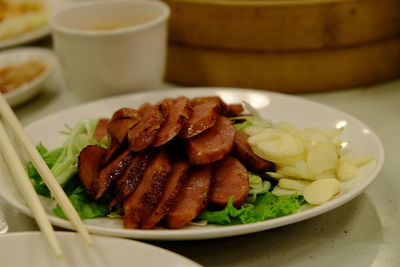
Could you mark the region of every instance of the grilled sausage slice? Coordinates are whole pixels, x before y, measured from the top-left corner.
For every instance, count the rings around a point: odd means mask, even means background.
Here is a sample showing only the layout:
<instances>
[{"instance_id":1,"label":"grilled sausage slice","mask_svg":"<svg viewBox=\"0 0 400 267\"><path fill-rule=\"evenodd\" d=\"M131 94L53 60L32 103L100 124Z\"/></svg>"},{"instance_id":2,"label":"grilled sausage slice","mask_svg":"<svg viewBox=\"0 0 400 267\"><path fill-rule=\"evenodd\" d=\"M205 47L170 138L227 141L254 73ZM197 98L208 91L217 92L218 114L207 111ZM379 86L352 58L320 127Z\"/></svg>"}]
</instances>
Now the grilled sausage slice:
<instances>
[{"instance_id":1,"label":"grilled sausage slice","mask_svg":"<svg viewBox=\"0 0 400 267\"><path fill-rule=\"evenodd\" d=\"M122 143L126 136L129 130L137 124L140 120L142 116L139 112L133 109L129 108L121 108L114 113L111 120L108 125L108 131L110 135L114 138L120 143Z\"/></svg>"},{"instance_id":2,"label":"grilled sausage slice","mask_svg":"<svg viewBox=\"0 0 400 267\"><path fill-rule=\"evenodd\" d=\"M191 169L188 177L178 194L170 211L166 217L166 223L169 228L175 229L180 228L186 225L200 214L208 204L212 173L212 165L202 165L200 166L195 166Z\"/></svg>"},{"instance_id":3,"label":"grilled sausage slice","mask_svg":"<svg viewBox=\"0 0 400 267\"><path fill-rule=\"evenodd\" d=\"M97 125L96 126L95 130L93 134L93 138L98 141L99 141L104 137L107 135L107 129L109 121L109 120L104 118L99 120Z\"/></svg>"},{"instance_id":4,"label":"grilled sausage slice","mask_svg":"<svg viewBox=\"0 0 400 267\"><path fill-rule=\"evenodd\" d=\"M124 200L124 228L129 228L134 229L140 227L140 222L152 212L157 205L162 196L166 181L171 171L171 165L167 154L164 150L160 150L154 157L144 175L142 180L134 192Z\"/></svg>"},{"instance_id":5,"label":"grilled sausage slice","mask_svg":"<svg viewBox=\"0 0 400 267\"><path fill-rule=\"evenodd\" d=\"M142 118L134 127L130 129L127 136L131 150L137 152L142 150L148 147L153 141L156 136L158 131L164 122L164 116L161 110L161 104L159 104L154 106L146 107Z\"/></svg>"},{"instance_id":6,"label":"grilled sausage slice","mask_svg":"<svg viewBox=\"0 0 400 267\"><path fill-rule=\"evenodd\" d=\"M187 140L187 152L189 159L190 164L195 165L203 164L207 164L215 162L221 159L231 152L233 145L235 133L235 130L231 124L231 121L225 117L218 116L217 122L213 127L194 137Z\"/></svg>"},{"instance_id":7,"label":"grilled sausage slice","mask_svg":"<svg viewBox=\"0 0 400 267\"><path fill-rule=\"evenodd\" d=\"M226 104L224 111L223 109L222 115L226 116L227 117L236 117L240 115L244 110L242 104L228 104L227 106Z\"/></svg>"},{"instance_id":8,"label":"grilled sausage slice","mask_svg":"<svg viewBox=\"0 0 400 267\"><path fill-rule=\"evenodd\" d=\"M214 171L210 195L210 203L219 207L225 207L228 203L229 197L234 196L233 205L236 207L240 207L245 201L248 195L249 189L249 183L248 174L246 168L241 164L239 160L231 156L228 156L214 164Z\"/></svg>"},{"instance_id":9,"label":"grilled sausage slice","mask_svg":"<svg viewBox=\"0 0 400 267\"><path fill-rule=\"evenodd\" d=\"M247 141L249 135L242 131L237 130L235 135L234 144L234 153L248 169L256 173L264 173L268 171L274 171L275 167L275 164L256 155L252 150L250 146Z\"/></svg>"},{"instance_id":10,"label":"grilled sausage slice","mask_svg":"<svg viewBox=\"0 0 400 267\"><path fill-rule=\"evenodd\" d=\"M179 97L175 99L170 99L170 101L165 101L169 107L165 122L159 130L152 144L153 147L157 147L163 145L172 139L177 136L184 124L189 118L192 112L191 107L189 103L189 99L185 97Z\"/></svg>"},{"instance_id":11,"label":"grilled sausage slice","mask_svg":"<svg viewBox=\"0 0 400 267\"><path fill-rule=\"evenodd\" d=\"M127 150L121 154L114 160L101 170L99 177L99 179L93 181L92 186L92 190L96 192L95 199L100 198L109 187L111 183L123 174L133 158L133 153L129 150Z\"/></svg>"},{"instance_id":12,"label":"grilled sausage slice","mask_svg":"<svg viewBox=\"0 0 400 267\"><path fill-rule=\"evenodd\" d=\"M172 166L172 170L170 175L167 180L163 195L159 203L150 215L143 220L141 224L141 228L148 229L152 228L168 213L172 206L174 202L176 196L182 186L184 181L187 176L189 165L186 160L182 160L175 162Z\"/></svg>"},{"instance_id":13,"label":"grilled sausage slice","mask_svg":"<svg viewBox=\"0 0 400 267\"><path fill-rule=\"evenodd\" d=\"M101 170L103 161L103 157L106 151L105 149L98 146L93 145L89 145L80 152L78 159L78 174L81 181L86 191L90 196L95 197L96 192L92 191L92 185L93 181L98 180L100 175Z\"/></svg>"},{"instance_id":14,"label":"grilled sausage slice","mask_svg":"<svg viewBox=\"0 0 400 267\"><path fill-rule=\"evenodd\" d=\"M179 135L180 138L190 138L199 134L209 128L215 125L218 115L218 105L214 102L206 102L193 106L193 111L191 116L183 126Z\"/></svg>"},{"instance_id":15,"label":"grilled sausage slice","mask_svg":"<svg viewBox=\"0 0 400 267\"><path fill-rule=\"evenodd\" d=\"M134 156L127 169L114 183L114 197L117 203L119 203L133 192L134 192L137 187L142 179L144 174L150 163L151 159L153 155L153 151L149 150L145 150Z\"/></svg>"}]
</instances>

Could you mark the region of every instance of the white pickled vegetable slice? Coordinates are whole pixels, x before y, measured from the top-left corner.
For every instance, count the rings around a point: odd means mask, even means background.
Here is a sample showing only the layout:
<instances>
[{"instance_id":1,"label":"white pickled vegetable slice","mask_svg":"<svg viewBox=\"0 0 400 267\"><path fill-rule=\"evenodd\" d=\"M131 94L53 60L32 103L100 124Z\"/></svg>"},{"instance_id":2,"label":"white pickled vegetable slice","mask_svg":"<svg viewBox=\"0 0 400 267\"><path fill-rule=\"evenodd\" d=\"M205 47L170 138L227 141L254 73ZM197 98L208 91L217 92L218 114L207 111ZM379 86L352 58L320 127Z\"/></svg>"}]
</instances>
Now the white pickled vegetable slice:
<instances>
[{"instance_id":1,"label":"white pickled vegetable slice","mask_svg":"<svg viewBox=\"0 0 400 267\"><path fill-rule=\"evenodd\" d=\"M361 167L367 164L373 160L373 157L371 155L368 155L364 156L351 160L351 163L358 167Z\"/></svg>"},{"instance_id":2,"label":"white pickled vegetable slice","mask_svg":"<svg viewBox=\"0 0 400 267\"><path fill-rule=\"evenodd\" d=\"M277 196L283 196L287 195L296 194L294 193L300 194L300 192L295 190L290 190L284 189L278 186L275 186L271 193Z\"/></svg>"},{"instance_id":3,"label":"white pickled vegetable slice","mask_svg":"<svg viewBox=\"0 0 400 267\"><path fill-rule=\"evenodd\" d=\"M348 161L344 160L340 160L340 161L337 167L336 172L339 179L343 181L347 181L353 179L358 176L360 172L357 166L356 166Z\"/></svg>"},{"instance_id":4,"label":"white pickled vegetable slice","mask_svg":"<svg viewBox=\"0 0 400 267\"><path fill-rule=\"evenodd\" d=\"M309 151L307 158L307 162L312 173L318 174L327 170L333 169L337 166L338 158L338 154L335 145L331 142L321 142L311 147Z\"/></svg>"},{"instance_id":5,"label":"white pickled vegetable slice","mask_svg":"<svg viewBox=\"0 0 400 267\"><path fill-rule=\"evenodd\" d=\"M266 174L275 179L281 179L287 177L283 175L275 172L266 172Z\"/></svg>"},{"instance_id":6,"label":"white pickled vegetable slice","mask_svg":"<svg viewBox=\"0 0 400 267\"><path fill-rule=\"evenodd\" d=\"M254 135L255 135L263 131L264 129L265 131L265 127L261 126L253 126L255 125L247 127L243 130L246 134L247 134L251 136Z\"/></svg>"},{"instance_id":7,"label":"white pickled vegetable slice","mask_svg":"<svg viewBox=\"0 0 400 267\"><path fill-rule=\"evenodd\" d=\"M304 148L302 142L295 137L289 134L281 133L276 130L269 129L261 132L249 138L248 141L252 148L254 152L258 155L263 158L279 164L285 164L292 165L294 164L303 157Z\"/></svg>"},{"instance_id":8,"label":"white pickled vegetable slice","mask_svg":"<svg viewBox=\"0 0 400 267\"><path fill-rule=\"evenodd\" d=\"M334 169L329 169L331 170L327 170L316 175L315 176L316 180L322 179L326 179L331 178L337 179L337 177L336 173Z\"/></svg>"},{"instance_id":9,"label":"white pickled vegetable slice","mask_svg":"<svg viewBox=\"0 0 400 267\"><path fill-rule=\"evenodd\" d=\"M337 194L341 191L341 189L340 182L336 179L331 178L329 179L323 179L315 181L306 186L305 187L303 191L303 195L306 201L311 204L316 205L324 203L328 201Z\"/></svg>"},{"instance_id":10,"label":"white pickled vegetable slice","mask_svg":"<svg viewBox=\"0 0 400 267\"><path fill-rule=\"evenodd\" d=\"M314 176L310 171L309 167L305 161L301 160L297 162L295 167L289 167L291 166L285 167L278 167L277 172L278 173L280 174L288 177L300 179L315 180Z\"/></svg>"},{"instance_id":11,"label":"white pickled vegetable slice","mask_svg":"<svg viewBox=\"0 0 400 267\"><path fill-rule=\"evenodd\" d=\"M310 184L310 182L302 180L299 180L291 179L284 178L279 180L278 186L282 188L283 189L293 190L302 191L306 185Z\"/></svg>"}]
</instances>

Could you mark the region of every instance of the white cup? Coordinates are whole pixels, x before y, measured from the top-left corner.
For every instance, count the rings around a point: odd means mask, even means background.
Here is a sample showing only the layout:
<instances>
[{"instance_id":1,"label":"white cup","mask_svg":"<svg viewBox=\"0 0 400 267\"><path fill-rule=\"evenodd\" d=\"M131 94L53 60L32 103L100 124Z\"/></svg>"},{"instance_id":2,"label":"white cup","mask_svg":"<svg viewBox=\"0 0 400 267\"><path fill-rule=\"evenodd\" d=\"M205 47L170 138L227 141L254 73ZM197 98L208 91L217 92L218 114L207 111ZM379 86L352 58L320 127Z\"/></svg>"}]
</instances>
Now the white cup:
<instances>
[{"instance_id":1,"label":"white cup","mask_svg":"<svg viewBox=\"0 0 400 267\"><path fill-rule=\"evenodd\" d=\"M117 1L90 1L67 8L53 15L50 20L55 50L58 56L65 81L70 90L81 100L89 100L139 90L156 89L162 82L165 69L167 38L167 22L170 12L169 7L162 2L154 0L139 0Z\"/></svg>"}]
</instances>

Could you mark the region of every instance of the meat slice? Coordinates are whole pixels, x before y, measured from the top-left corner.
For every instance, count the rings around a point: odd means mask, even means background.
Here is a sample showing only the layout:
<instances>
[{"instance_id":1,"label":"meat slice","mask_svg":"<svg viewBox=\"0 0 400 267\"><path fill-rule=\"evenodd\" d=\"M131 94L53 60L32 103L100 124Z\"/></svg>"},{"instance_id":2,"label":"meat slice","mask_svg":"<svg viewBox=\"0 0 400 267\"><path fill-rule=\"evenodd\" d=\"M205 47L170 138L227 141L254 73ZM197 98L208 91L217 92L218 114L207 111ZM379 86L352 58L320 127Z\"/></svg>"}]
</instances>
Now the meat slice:
<instances>
[{"instance_id":1,"label":"meat slice","mask_svg":"<svg viewBox=\"0 0 400 267\"><path fill-rule=\"evenodd\" d=\"M106 119L104 118L99 120L97 125L96 126L95 130L93 134L93 138L98 141L100 141L103 137L107 136L107 128L109 121L109 119Z\"/></svg>"},{"instance_id":2,"label":"meat slice","mask_svg":"<svg viewBox=\"0 0 400 267\"><path fill-rule=\"evenodd\" d=\"M194 166L190 171L188 178L177 195L173 205L170 211L165 218L168 227L174 229L180 228L186 225L200 214L208 204L212 174L212 165L203 165L201 166Z\"/></svg>"},{"instance_id":3,"label":"meat slice","mask_svg":"<svg viewBox=\"0 0 400 267\"><path fill-rule=\"evenodd\" d=\"M172 170L170 175L167 180L163 195L159 203L149 216L144 219L141 224L141 228L148 229L152 228L168 213L172 206L175 198L177 194L182 186L184 181L187 176L189 165L186 160L182 160L175 162L172 166Z\"/></svg>"},{"instance_id":4,"label":"meat slice","mask_svg":"<svg viewBox=\"0 0 400 267\"><path fill-rule=\"evenodd\" d=\"M123 174L131 161L133 157L133 153L129 150L127 150L121 154L114 160L101 170L99 177L99 179L93 181L92 186L92 190L96 192L95 199L100 198L109 187L111 183Z\"/></svg>"},{"instance_id":5,"label":"meat slice","mask_svg":"<svg viewBox=\"0 0 400 267\"><path fill-rule=\"evenodd\" d=\"M140 120L142 116L139 112L133 109L129 108L121 108L114 113L111 120L108 125L108 131L112 137L116 139L119 143L122 143L126 136L129 130L137 124Z\"/></svg>"},{"instance_id":6,"label":"meat slice","mask_svg":"<svg viewBox=\"0 0 400 267\"><path fill-rule=\"evenodd\" d=\"M218 96L207 96L205 97L198 97L190 99L190 103L194 108L194 106L206 103L211 103L216 106L215 107L217 112L220 113L226 108L226 105L224 101Z\"/></svg>"},{"instance_id":7,"label":"meat slice","mask_svg":"<svg viewBox=\"0 0 400 267\"><path fill-rule=\"evenodd\" d=\"M105 149L95 145L89 145L80 152L78 159L78 174L81 181L86 191L90 196L94 197L96 192L92 191L92 184L94 180L98 180L102 166L103 161L103 157L106 151Z\"/></svg>"},{"instance_id":8,"label":"meat slice","mask_svg":"<svg viewBox=\"0 0 400 267\"><path fill-rule=\"evenodd\" d=\"M110 138L110 143L105 154L103 163L106 164L110 162L114 157L116 155L123 149L121 143L120 143L113 137Z\"/></svg>"},{"instance_id":9,"label":"meat slice","mask_svg":"<svg viewBox=\"0 0 400 267\"><path fill-rule=\"evenodd\" d=\"M114 183L114 195L116 203L119 203L133 192L134 192L137 187L142 179L144 174L150 163L153 153L153 151L149 150L145 150L134 156L127 169Z\"/></svg>"},{"instance_id":10,"label":"meat slice","mask_svg":"<svg viewBox=\"0 0 400 267\"><path fill-rule=\"evenodd\" d=\"M235 133L235 128L231 125L231 121L225 117L219 116L218 117L216 124L211 128L198 135L187 140L187 152L189 159L190 164L195 165L212 163L221 159L231 152L233 145Z\"/></svg>"},{"instance_id":11,"label":"meat slice","mask_svg":"<svg viewBox=\"0 0 400 267\"><path fill-rule=\"evenodd\" d=\"M239 160L231 156L228 156L215 164L210 195L210 201L212 204L222 208L226 206L230 197L233 196L233 205L236 207L240 207L245 201L248 195L249 189L249 183L248 174L246 168L241 164Z\"/></svg>"},{"instance_id":12,"label":"meat slice","mask_svg":"<svg viewBox=\"0 0 400 267\"><path fill-rule=\"evenodd\" d=\"M227 117L236 117L240 115L244 110L243 105L241 104L228 104L227 106L226 104L224 111L223 109L222 115L226 116Z\"/></svg>"},{"instance_id":13,"label":"meat slice","mask_svg":"<svg viewBox=\"0 0 400 267\"><path fill-rule=\"evenodd\" d=\"M268 171L274 171L275 167L274 163L267 160L263 159L254 153L251 148L247 141L249 135L242 131L236 130L234 142L234 153L241 161L245 165L247 169L256 173L264 173Z\"/></svg>"},{"instance_id":14,"label":"meat slice","mask_svg":"<svg viewBox=\"0 0 400 267\"><path fill-rule=\"evenodd\" d=\"M158 105L147 107L145 112L142 118L134 127L130 129L127 136L129 143L130 149L135 152L140 151L148 147L154 140L156 136L158 131L161 127L164 122L164 116L161 110L161 106L159 103Z\"/></svg>"},{"instance_id":15,"label":"meat slice","mask_svg":"<svg viewBox=\"0 0 400 267\"><path fill-rule=\"evenodd\" d=\"M190 118L186 122L183 126L179 135L180 138L190 138L199 134L215 125L218 117L218 109L219 107L217 103L213 102L206 102L193 106L193 111Z\"/></svg>"},{"instance_id":16,"label":"meat slice","mask_svg":"<svg viewBox=\"0 0 400 267\"><path fill-rule=\"evenodd\" d=\"M189 103L189 99L185 97L179 97L175 99L168 101L168 113L166 117L166 121L159 130L151 146L157 147L163 145L172 139L177 136L184 124L189 118L192 112L191 107Z\"/></svg>"},{"instance_id":17,"label":"meat slice","mask_svg":"<svg viewBox=\"0 0 400 267\"><path fill-rule=\"evenodd\" d=\"M171 166L169 158L167 154L164 150L160 150L154 157L144 175L142 180L134 192L124 200L124 228L130 228L132 229L140 227L140 222L152 212L157 205L162 196L166 182L171 170Z\"/></svg>"}]
</instances>

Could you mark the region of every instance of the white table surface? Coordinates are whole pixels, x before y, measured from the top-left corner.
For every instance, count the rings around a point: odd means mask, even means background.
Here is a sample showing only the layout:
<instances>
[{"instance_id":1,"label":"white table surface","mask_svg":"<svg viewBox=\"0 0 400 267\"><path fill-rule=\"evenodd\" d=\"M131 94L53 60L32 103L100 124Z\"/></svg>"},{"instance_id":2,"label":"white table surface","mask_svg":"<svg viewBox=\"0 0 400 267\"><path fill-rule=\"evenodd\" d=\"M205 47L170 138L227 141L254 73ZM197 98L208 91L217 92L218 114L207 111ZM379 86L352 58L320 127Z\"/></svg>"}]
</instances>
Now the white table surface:
<instances>
[{"instance_id":1,"label":"white table surface","mask_svg":"<svg viewBox=\"0 0 400 267\"><path fill-rule=\"evenodd\" d=\"M183 255L205 266L325 266L370 266L383 267L400 266L400 115L400 79L385 83L367 87L338 91L300 95L303 97L338 108L362 120L372 128L382 140L385 150L386 157L383 169L374 183L360 196L346 204L328 213L305 221L280 228L242 236L215 240L175 242L149 242ZM29 103L14 110L24 126L47 115L81 103L61 85L57 73L48 84L48 88ZM14 209L0 198L0 212L4 213L9 224L9 232L38 230L35 221ZM163 87L172 87L166 83ZM46 44L46 40L38 45Z\"/></svg>"}]
</instances>

